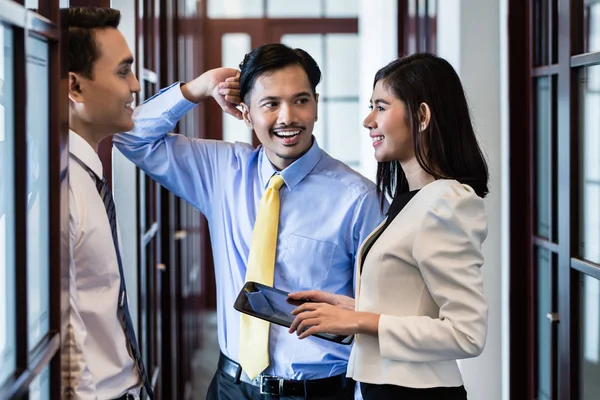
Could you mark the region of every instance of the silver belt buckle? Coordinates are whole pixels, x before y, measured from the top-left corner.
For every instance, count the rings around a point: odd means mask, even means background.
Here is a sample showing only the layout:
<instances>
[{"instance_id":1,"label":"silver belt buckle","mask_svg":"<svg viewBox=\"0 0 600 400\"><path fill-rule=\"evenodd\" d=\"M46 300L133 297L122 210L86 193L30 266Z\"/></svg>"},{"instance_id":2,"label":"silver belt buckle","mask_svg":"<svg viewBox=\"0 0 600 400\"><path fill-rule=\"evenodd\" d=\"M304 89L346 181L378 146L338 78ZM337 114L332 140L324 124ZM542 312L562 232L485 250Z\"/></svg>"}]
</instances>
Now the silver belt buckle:
<instances>
[{"instance_id":1,"label":"silver belt buckle","mask_svg":"<svg viewBox=\"0 0 600 400\"><path fill-rule=\"evenodd\" d=\"M258 378L259 388L260 394L264 394L271 395L280 396L283 391L283 389L284 379L276 376L264 375L259 375ZM278 381L278 392L268 391L264 389L265 380Z\"/></svg>"}]
</instances>

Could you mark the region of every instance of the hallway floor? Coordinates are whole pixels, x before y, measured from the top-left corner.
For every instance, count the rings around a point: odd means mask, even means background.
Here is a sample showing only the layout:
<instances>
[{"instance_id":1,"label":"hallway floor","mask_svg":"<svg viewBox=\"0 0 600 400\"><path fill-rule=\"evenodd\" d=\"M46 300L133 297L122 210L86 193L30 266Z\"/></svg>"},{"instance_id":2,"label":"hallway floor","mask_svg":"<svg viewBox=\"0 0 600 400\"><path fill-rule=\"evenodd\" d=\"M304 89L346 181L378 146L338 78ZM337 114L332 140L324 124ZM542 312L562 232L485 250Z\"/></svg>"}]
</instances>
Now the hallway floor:
<instances>
[{"instance_id":1,"label":"hallway floor","mask_svg":"<svg viewBox=\"0 0 600 400\"><path fill-rule=\"evenodd\" d=\"M214 374L217 369L219 354L219 349L217 335L217 323L216 312L207 312L202 317L203 321L202 344L201 349L195 353L192 362L192 374L193 374L191 395L190 398L196 400L205 399L208 388Z\"/></svg>"}]
</instances>

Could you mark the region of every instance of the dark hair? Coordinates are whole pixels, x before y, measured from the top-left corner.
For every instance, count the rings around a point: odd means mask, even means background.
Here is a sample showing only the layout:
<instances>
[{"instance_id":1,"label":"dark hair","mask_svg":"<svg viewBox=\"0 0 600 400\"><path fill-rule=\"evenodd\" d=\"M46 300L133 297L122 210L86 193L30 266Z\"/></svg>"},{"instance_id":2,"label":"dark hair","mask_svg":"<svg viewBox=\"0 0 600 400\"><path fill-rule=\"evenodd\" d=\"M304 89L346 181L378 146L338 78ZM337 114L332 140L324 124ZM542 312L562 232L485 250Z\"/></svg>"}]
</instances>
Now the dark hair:
<instances>
[{"instance_id":1,"label":"dark hair","mask_svg":"<svg viewBox=\"0 0 600 400\"><path fill-rule=\"evenodd\" d=\"M266 44L255 49L251 52L245 55L244 59L239 66L241 72L239 77L240 87L240 96L243 101L247 103L246 98L251 92L257 79L264 74L268 74L292 65L298 65L302 67L306 73L312 88L313 94L316 94L316 87L321 79L321 72L315 60L305 51L301 49L293 49L285 44L276 43L274 44Z\"/></svg>"},{"instance_id":2,"label":"dark hair","mask_svg":"<svg viewBox=\"0 0 600 400\"><path fill-rule=\"evenodd\" d=\"M374 80L374 85L381 80L384 87L405 104L406 110L406 122L411 133L416 160L425 171L436 179L454 179L473 188L477 195L483 198L488 194L488 169L486 161L476 138L466 97L459 77L451 65L445 60L434 55L421 53L398 59L393 61L378 71ZM377 189L383 206L385 195L396 196L409 190L405 174L398 161L378 162L377 177ZM431 116L428 127L420 133L420 106L423 102L430 107Z\"/></svg>"},{"instance_id":3,"label":"dark hair","mask_svg":"<svg viewBox=\"0 0 600 400\"><path fill-rule=\"evenodd\" d=\"M68 33L68 71L81 74L87 78L92 79L92 75L93 65L100 55L99 49L94 38L94 30L99 29L118 28L121 16L120 11L106 7L71 7L66 10Z\"/></svg>"}]
</instances>

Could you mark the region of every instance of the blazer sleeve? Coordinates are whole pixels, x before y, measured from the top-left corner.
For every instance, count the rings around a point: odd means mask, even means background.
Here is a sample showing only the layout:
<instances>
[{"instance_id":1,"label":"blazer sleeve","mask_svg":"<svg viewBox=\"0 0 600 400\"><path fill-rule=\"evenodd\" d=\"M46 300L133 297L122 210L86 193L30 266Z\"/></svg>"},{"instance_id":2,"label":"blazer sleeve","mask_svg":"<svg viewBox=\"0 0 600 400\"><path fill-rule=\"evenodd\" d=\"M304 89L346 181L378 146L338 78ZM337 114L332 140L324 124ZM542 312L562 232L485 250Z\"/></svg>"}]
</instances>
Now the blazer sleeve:
<instances>
[{"instance_id":1,"label":"blazer sleeve","mask_svg":"<svg viewBox=\"0 0 600 400\"><path fill-rule=\"evenodd\" d=\"M415 238L413 250L414 260L421 273L427 289L439 308L439 319L426 316L414 316L398 317L387 315L381 315L378 329L381 357L406 362L428 362L460 359L478 356L484 348L487 332L488 304L483 292L483 277L480 269L483 263L482 244L487 235L487 221L483 200L468 186L458 185L453 187L432 203Z\"/></svg>"}]
</instances>

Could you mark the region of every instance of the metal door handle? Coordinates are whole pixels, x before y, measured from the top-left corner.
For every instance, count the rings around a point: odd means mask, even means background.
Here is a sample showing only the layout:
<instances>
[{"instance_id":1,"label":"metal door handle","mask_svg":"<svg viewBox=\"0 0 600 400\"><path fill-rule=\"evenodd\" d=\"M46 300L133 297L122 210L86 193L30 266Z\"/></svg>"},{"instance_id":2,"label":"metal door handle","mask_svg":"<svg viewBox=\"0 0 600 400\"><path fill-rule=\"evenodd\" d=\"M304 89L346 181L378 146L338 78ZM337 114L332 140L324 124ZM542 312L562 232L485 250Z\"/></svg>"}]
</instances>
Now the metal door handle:
<instances>
[{"instance_id":1,"label":"metal door handle","mask_svg":"<svg viewBox=\"0 0 600 400\"><path fill-rule=\"evenodd\" d=\"M185 230L179 230L174 233L174 239L177 240L181 240L187 237L187 231Z\"/></svg>"},{"instance_id":2,"label":"metal door handle","mask_svg":"<svg viewBox=\"0 0 600 400\"><path fill-rule=\"evenodd\" d=\"M557 323L560 322L560 318L558 313L548 313L547 312L546 317L549 321L553 323Z\"/></svg>"}]
</instances>

